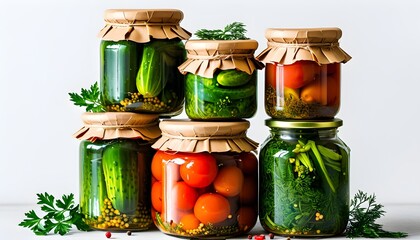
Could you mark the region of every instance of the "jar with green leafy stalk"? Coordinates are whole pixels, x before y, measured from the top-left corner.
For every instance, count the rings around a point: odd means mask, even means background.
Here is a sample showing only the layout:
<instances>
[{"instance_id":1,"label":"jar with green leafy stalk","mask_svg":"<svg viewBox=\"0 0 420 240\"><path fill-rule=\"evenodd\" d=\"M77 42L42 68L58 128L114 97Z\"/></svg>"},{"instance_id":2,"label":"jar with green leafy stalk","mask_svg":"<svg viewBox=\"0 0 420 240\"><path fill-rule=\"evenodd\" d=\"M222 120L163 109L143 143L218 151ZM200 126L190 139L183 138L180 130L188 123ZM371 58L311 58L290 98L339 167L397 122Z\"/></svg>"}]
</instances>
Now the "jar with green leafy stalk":
<instances>
[{"instance_id":1,"label":"jar with green leafy stalk","mask_svg":"<svg viewBox=\"0 0 420 240\"><path fill-rule=\"evenodd\" d=\"M263 227L267 231L286 236L315 237L331 236L341 234L346 228L349 217L349 154L350 150L346 145L337 135L337 128L342 125L342 121L338 119L327 121L283 121L270 119L266 121L266 125L271 128L271 134L262 146L260 153L260 220Z\"/></svg>"},{"instance_id":2,"label":"jar with green leafy stalk","mask_svg":"<svg viewBox=\"0 0 420 240\"><path fill-rule=\"evenodd\" d=\"M155 113L169 117L177 115L181 112L184 101L184 78L177 68L185 59L185 48L182 41L190 38L190 33L180 27L179 23L183 18L183 13L178 10L163 10L140 9L118 10L106 10L105 15L106 25L99 34L102 40L100 46L100 92L101 100L108 111L125 111L147 113Z\"/></svg>"},{"instance_id":3,"label":"jar with green leafy stalk","mask_svg":"<svg viewBox=\"0 0 420 240\"><path fill-rule=\"evenodd\" d=\"M80 212L84 215L85 221L91 228L103 230L131 230L137 231L149 229L153 224L150 211L150 172L151 160L155 151L151 147L152 141L161 135L158 126L158 115L146 114L106 112L108 113L86 113L82 115L85 126L73 135L82 140L80 144Z\"/></svg>"},{"instance_id":4,"label":"jar with green leafy stalk","mask_svg":"<svg viewBox=\"0 0 420 240\"><path fill-rule=\"evenodd\" d=\"M188 54L188 58L179 68L182 74L186 74L186 84L185 88L186 100L185 104L186 112L189 118L199 120L222 120L248 118L252 117L255 113L257 108L257 69L260 69L264 66L254 58L254 51L258 48L258 43L254 40L249 40L245 35L246 31L242 23L235 22L228 25L222 30L209 30L201 29L195 34L202 40L188 40L185 46Z\"/></svg>"}]
</instances>

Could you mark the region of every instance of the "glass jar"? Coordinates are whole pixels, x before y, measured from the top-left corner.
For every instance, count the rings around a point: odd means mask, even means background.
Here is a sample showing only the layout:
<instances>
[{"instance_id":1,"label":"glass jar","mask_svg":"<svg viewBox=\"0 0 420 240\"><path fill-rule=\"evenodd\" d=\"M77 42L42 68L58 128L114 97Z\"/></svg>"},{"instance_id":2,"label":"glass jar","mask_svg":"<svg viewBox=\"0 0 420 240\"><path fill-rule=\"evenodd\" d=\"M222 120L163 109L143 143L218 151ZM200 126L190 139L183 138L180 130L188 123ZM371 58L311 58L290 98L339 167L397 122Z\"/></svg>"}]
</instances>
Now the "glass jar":
<instances>
[{"instance_id":1,"label":"glass jar","mask_svg":"<svg viewBox=\"0 0 420 240\"><path fill-rule=\"evenodd\" d=\"M106 27L99 33L102 40L100 46L100 91L102 103L106 106L108 111L124 111L148 113L156 113L162 116L174 116L181 113L184 101L184 78L176 68L185 61L186 54L184 45L182 41L189 38L190 34L178 25L183 18L183 13L178 10L162 10L132 9L130 10L106 10L105 15Z\"/></svg>"},{"instance_id":2,"label":"glass jar","mask_svg":"<svg viewBox=\"0 0 420 240\"><path fill-rule=\"evenodd\" d=\"M150 171L151 161L155 151L151 146L151 137L157 138L160 134L156 120L158 116L141 118L143 117L130 113L100 113L96 114L84 114L82 118L86 125L74 135L81 140L80 147L80 210L85 217L85 221L92 229L107 230L124 230L139 231L149 229L153 223L150 211L150 181L151 175Z\"/></svg>"},{"instance_id":3,"label":"glass jar","mask_svg":"<svg viewBox=\"0 0 420 240\"><path fill-rule=\"evenodd\" d=\"M187 74L185 87L186 101L185 103L186 113L190 119L201 120L220 120L250 118L254 115L257 109L257 69L261 69L263 65L255 59L253 55L259 44L254 40L191 40L186 42L186 49L188 53L188 58L186 62L179 67L182 73Z\"/></svg>"},{"instance_id":4,"label":"glass jar","mask_svg":"<svg viewBox=\"0 0 420 240\"><path fill-rule=\"evenodd\" d=\"M246 137L245 132L249 126L249 122L231 122L227 123L215 122L163 121L160 125L163 135L152 147L159 149L152 160L152 215L156 226L163 232L170 235L192 238L200 238L221 239L249 232L255 224L258 216L258 164L256 156L253 152L256 148L256 143Z\"/></svg>"},{"instance_id":5,"label":"glass jar","mask_svg":"<svg viewBox=\"0 0 420 240\"><path fill-rule=\"evenodd\" d=\"M271 119L266 121L266 125L271 128L271 134L261 147L259 158L260 166L260 197L259 214L261 224L265 230L277 234L293 237L323 237L341 234L346 228L349 216L349 156L350 150L346 145L337 135L337 129L343 122L339 119L324 121L284 121Z\"/></svg>"},{"instance_id":6,"label":"glass jar","mask_svg":"<svg viewBox=\"0 0 420 240\"><path fill-rule=\"evenodd\" d=\"M340 29L336 28L318 28L316 29L268 29L265 36L268 40L268 48L261 53L257 58L266 63L265 78L265 109L267 114L271 117L278 119L331 119L338 113L340 105L340 84L341 80L340 69L340 63L346 63L351 57L340 48L338 42L342 34Z\"/></svg>"}]
</instances>

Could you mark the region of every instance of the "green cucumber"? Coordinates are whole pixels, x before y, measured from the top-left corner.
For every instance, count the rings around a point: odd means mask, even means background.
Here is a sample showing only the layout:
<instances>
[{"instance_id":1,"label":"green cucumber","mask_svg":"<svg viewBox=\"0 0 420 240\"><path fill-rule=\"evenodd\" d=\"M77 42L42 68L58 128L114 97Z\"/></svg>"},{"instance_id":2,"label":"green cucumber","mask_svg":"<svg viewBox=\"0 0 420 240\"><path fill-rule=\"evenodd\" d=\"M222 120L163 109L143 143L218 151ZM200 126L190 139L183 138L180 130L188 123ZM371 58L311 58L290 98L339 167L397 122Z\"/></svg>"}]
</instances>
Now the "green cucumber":
<instances>
[{"instance_id":1,"label":"green cucumber","mask_svg":"<svg viewBox=\"0 0 420 240\"><path fill-rule=\"evenodd\" d=\"M100 46L101 50L101 61L100 59L101 77L100 85L101 93L101 99L104 104L107 105L121 104L119 103L130 95L129 94L137 91L136 82L136 78L139 67L141 61L142 45L132 41L123 40L118 42L110 41L102 41Z\"/></svg>"},{"instance_id":2,"label":"green cucumber","mask_svg":"<svg viewBox=\"0 0 420 240\"><path fill-rule=\"evenodd\" d=\"M250 81L250 83L240 87L230 88L212 87L210 88L199 82L198 82L197 90L198 98L208 102L216 102L233 100L245 98L250 97L256 94L256 87L254 83Z\"/></svg>"},{"instance_id":3,"label":"green cucumber","mask_svg":"<svg viewBox=\"0 0 420 240\"><path fill-rule=\"evenodd\" d=\"M142 60L136 80L137 89L139 93L146 97L155 97L159 95L169 81L177 81L180 74L177 67L184 59L185 51L182 42L175 40L159 41L154 41L144 44Z\"/></svg>"},{"instance_id":4,"label":"green cucumber","mask_svg":"<svg viewBox=\"0 0 420 240\"><path fill-rule=\"evenodd\" d=\"M239 70L233 69L229 69L231 70L224 70L219 73L216 78L217 81L220 85L228 87L235 87L244 85L247 83L251 80L252 76L245 72Z\"/></svg>"},{"instance_id":5,"label":"green cucumber","mask_svg":"<svg viewBox=\"0 0 420 240\"><path fill-rule=\"evenodd\" d=\"M255 77L245 85L238 87L224 87L217 83L216 78L205 78L192 74L188 74L186 78L186 102L185 106L187 115L191 118L196 119L212 119L235 118L243 118L252 117L256 110L256 84Z\"/></svg>"},{"instance_id":6,"label":"green cucumber","mask_svg":"<svg viewBox=\"0 0 420 240\"><path fill-rule=\"evenodd\" d=\"M102 150L103 142L97 141L93 143L88 141L82 141L80 148L80 158L81 162L80 167L81 167L80 176L81 191L80 192L80 205L81 211L87 218L99 216L101 213L101 211L104 207L104 202L107 197L106 187L103 170L102 169Z\"/></svg>"},{"instance_id":7,"label":"green cucumber","mask_svg":"<svg viewBox=\"0 0 420 240\"><path fill-rule=\"evenodd\" d=\"M103 154L102 162L107 190L108 197L114 208L118 210L122 213L131 213L135 211L139 201L139 192L140 184L138 172L138 155L135 143L130 140L117 140L106 147Z\"/></svg>"},{"instance_id":8,"label":"green cucumber","mask_svg":"<svg viewBox=\"0 0 420 240\"><path fill-rule=\"evenodd\" d=\"M256 96L256 86L255 81L250 81L245 85L240 87L236 87L226 88L219 86L213 78L206 78L191 74L188 74L186 80L186 92L189 94L193 94L200 100L206 102L219 103L223 101L230 100L236 100Z\"/></svg>"}]
</instances>

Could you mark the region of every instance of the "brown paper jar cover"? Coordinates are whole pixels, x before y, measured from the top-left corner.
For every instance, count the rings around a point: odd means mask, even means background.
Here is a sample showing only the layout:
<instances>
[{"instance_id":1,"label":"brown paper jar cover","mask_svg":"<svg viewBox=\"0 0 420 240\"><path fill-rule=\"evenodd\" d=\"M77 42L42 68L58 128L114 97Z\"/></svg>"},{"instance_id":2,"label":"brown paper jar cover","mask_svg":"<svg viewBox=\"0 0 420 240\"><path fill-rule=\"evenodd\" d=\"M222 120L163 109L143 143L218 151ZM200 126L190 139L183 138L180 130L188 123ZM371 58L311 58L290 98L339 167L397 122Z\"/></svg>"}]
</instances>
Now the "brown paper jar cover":
<instances>
[{"instance_id":1,"label":"brown paper jar cover","mask_svg":"<svg viewBox=\"0 0 420 240\"><path fill-rule=\"evenodd\" d=\"M98 36L104 40L110 40L114 41L125 40L129 40L140 43L144 43L149 42L152 38L157 39L171 39L178 38L185 41L191 37L191 33L186 30L179 25L184 16L182 11L175 9L110 9L105 11L104 19L106 24L104 28L100 32Z\"/></svg>"},{"instance_id":2,"label":"brown paper jar cover","mask_svg":"<svg viewBox=\"0 0 420 240\"><path fill-rule=\"evenodd\" d=\"M243 71L250 75L257 69L261 69L265 66L254 57L254 53L258 46L258 42L254 40L190 40L186 42L185 47L187 51L187 60L182 64L178 68L182 74L190 73L204 77L212 78L214 73L217 69L224 70L235 69Z\"/></svg>"},{"instance_id":3,"label":"brown paper jar cover","mask_svg":"<svg viewBox=\"0 0 420 240\"><path fill-rule=\"evenodd\" d=\"M86 113L82 114L83 127L72 136L80 140L88 140L92 141L99 140L107 140L120 138L139 139L150 141L155 139L161 136L161 132L158 125L159 121L158 119L159 115L151 114L143 114L123 112L107 112L103 113Z\"/></svg>"},{"instance_id":4,"label":"brown paper jar cover","mask_svg":"<svg viewBox=\"0 0 420 240\"><path fill-rule=\"evenodd\" d=\"M157 140L151 147L163 151L169 151L195 153L204 152L250 152L256 150L259 144L257 143L246 136L246 132L250 125L248 121L226 122L208 122L184 120L165 120L160 123L160 128L162 132L162 137Z\"/></svg>"},{"instance_id":5,"label":"brown paper jar cover","mask_svg":"<svg viewBox=\"0 0 420 240\"><path fill-rule=\"evenodd\" d=\"M271 28L266 30L265 37L268 39L267 48L260 53L256 58L265 63L269 63L273 62L285 65L293 64L294 62L304 60L314 61L319 64L344 63L350 60L351 56L347 54L344 50L340 48L338 40L342 37L342 31L338 28L309 28L293 29Z\"/></svg>"}]
</instances>

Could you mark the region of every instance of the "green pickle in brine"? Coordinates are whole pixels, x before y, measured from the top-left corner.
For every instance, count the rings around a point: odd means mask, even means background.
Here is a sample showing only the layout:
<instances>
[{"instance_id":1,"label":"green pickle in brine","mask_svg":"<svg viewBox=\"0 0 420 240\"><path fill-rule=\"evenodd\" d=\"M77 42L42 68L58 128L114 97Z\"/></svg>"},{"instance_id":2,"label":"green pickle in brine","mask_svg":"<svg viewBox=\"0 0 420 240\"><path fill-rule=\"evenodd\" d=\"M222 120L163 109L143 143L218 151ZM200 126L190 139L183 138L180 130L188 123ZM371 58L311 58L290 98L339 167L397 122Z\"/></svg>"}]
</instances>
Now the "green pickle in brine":
<instances>
[{"instance_id":1,"label":"green pickle in brine","mask_svg":"<svg viewBox=\"0 0 420 240\"><path fill-rule=\"evenodd\" d=\"M128 111L133 112L156 113L171 116L179 114L182 110L182 106L184 101L184 78L177 68L185 59L185 50L184 45L181 40L177 39L167 40L160 39L151 41L147 43L140 43L124 40L116 42L102 41L101 46L101 99L106 106L108 111Z\"/></svg>"},{"instance_id":2,"label":"green pickle in brine","mask_svg":"<svg viewBox=\"0 0 420 240\"><path fill-rule=\"evenodd\" d=\"M95 142L83 141L81 145L81 198L80 200L81 212L85 215L87 224L96 229L128 230L146 230L152 225L152 221L150 213L150 175L149 171L150 167L150 162L153 152L149 145L141 144L142 141L117 139L110 141L97 141Z\"/></svg>"},{"instance_id":3,"label":"green pickle in brine","mask_svg":"<svg viewBox=\"0 0 420 240\"><path fill-rule=\"evenodd\" d=\"M193 119L210 119L214 120L221 119L230 119L251 118L255 113L257 108L256 93L256 72L250 75L244 72L234 69L228 70L218 71L211 79L188 73L186 79L186 112L189 117Z\"/></svg>"}]
</instances>

